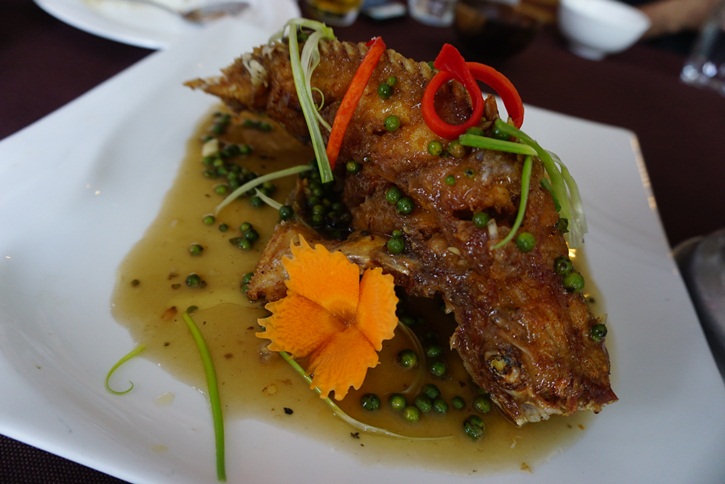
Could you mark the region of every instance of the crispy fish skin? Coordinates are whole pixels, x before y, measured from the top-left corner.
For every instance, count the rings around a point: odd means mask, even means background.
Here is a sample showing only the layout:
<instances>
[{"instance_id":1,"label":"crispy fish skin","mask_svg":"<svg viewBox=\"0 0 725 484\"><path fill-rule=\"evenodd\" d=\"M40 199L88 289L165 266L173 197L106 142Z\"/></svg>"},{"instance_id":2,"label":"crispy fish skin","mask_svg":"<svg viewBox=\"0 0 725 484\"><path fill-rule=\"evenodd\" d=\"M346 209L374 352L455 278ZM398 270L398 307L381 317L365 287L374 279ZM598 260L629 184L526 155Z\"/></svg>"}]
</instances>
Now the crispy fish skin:
<instances>
[{"instance_id":1,"label":"crispy fish skin","mask_svg":"<svg viewBox=\"0 0 725 484\"><path fill-rule=\"evenodd\" d=\"M568 256L568 247L557 225L559 218L550 194L539 185L544 173L539 160L534 160L528 205L521 229L534 235L537 242L534 251L523 253L512 242L496 250L491 246L505 236L513 222L520 198L522 157L488 150L472 150L460 158L432 156L427 151L427 143L436 137L421 118L420 99L433 74L428 64L411 61L388 49L377 66L346 133L340 159L362 162L362 173L344 178L344 199L353 214L353 233L346 241L326 241L298 223L279 224L258 265L248 295L273 301L284 295L284 270L279 261L289 250L289 242L302 233L306 239L340 250L362 267L379 266L394 276L397 284L411 295L430 297L439 293L458 322L451 341L475 382L488 392L504 414L518 425L543 420L554 414L568 415L578 410L598 410L617 399L609 383L610 364L604 341L595 341L588 335L597 322L581 294L567 291L553 269L555 258ZM292 80L288 51L282 43L258 48L236 61L217 79L191 81L189 85L219 97L232 108L262 111L303 140L308 135ZM323 116L331 123L349 83L368 48L363 45L333 41L321 43L321 60L311 83L324 94ZM469 115L467 93L453 84L440 90L435 100L442 118L457 124ZM417 209L408 216L401 215L385 200L385 191L394 185L413 200ZM392 256L383 249L387 235L396 229L404 231L407 247L404 255ZM470 219L473 213L486 210L496 220L492 231L476 227ZM393 74L397 79L394 96L381 100L375 88ZM401 128L391 133L383 128L384 119L393 113L401 119ZM494 100L485 103L488 120L497 115ZM444 182L452 174L455 185Z\"/></svg>"}]
</instances>

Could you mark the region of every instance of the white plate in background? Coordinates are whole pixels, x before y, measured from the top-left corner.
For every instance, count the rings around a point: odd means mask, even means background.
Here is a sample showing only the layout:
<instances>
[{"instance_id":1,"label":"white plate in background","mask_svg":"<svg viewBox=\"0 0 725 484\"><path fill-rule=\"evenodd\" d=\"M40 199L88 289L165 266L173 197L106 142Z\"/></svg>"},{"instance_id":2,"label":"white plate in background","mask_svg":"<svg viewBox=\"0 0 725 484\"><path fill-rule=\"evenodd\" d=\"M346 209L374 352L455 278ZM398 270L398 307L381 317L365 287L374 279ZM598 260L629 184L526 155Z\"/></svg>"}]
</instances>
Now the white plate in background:
<instances>
[{"instance_id":1,"label":"white plate in background","mask_svg":"<svg viewBox=\"0 0 725 484\"><path fill-rule=\"evenodd\" d=\"M35 0L36 4L51 15L68 24L92 34L131 45L154 49L167 48L181 38L207 27L192 24L162 10L146 5L120 0ZM247 25L251 25L274 32L281 29L287 20L299 16L300 12L297 2L290 0L247 0L252 6L234 18L240 21L239 29L243 29ZM158 0L162 3L175 8L182 9L201 4L204 0Z\"/></svg>"},{"instance_id":2,"label":"white plate in background","mask_svg":"<svg viewBox=\"0 0 725 484\"><path fill-rule=\"evenodd\" d=\"M213 75L244 51L266 41L270 32L226 20L146 59L33 125L0 142L0 324L0 433L132 482L215 483L213 431L207 398L145 359L134 359L126 370L138 386L123 398L109 394L102 385L108 369L135 344L125 329L112 318L109 307L118 266L154 219L185 155L186 141L217 100L181 86L183 80ZM535 467L533 474L513 470L510 474L474 477L476 483L610 483L614 482L721 483L725 472L725 389L664 237L635 136L629 131L528 107L524 129L565 161L580 184L590 227L586 252L592 276L604 297L612 348L614 388L620 399L595 417L580 440ZM414 468L371 465L327 443L258 420L227 421L227 471L229 482L287 482L408 483L471 482L474 476L439 474ZM173 405L159 406L155 399L165 391L176 395Z\"/></svg>"}]
</instances>

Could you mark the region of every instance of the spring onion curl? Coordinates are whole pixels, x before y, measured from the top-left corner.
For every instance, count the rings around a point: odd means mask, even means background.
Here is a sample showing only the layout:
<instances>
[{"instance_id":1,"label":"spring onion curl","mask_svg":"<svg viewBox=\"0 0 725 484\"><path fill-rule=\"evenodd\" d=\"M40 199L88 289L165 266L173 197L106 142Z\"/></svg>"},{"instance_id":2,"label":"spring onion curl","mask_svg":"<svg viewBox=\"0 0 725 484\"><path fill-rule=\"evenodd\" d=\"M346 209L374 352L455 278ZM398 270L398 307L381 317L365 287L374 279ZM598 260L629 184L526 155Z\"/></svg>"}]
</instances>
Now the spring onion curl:
<instances>
[{"instance_id":1,"label":"spring onion curl","mask_svg":"<svg viewBox=\"0 0 725 484\"><path fill-rule=\"evenodd\" d=\"M313 169L308 165L300 165L296 166L270 173L260 176L242 185L236 189L223 200L215 209L215 214L218 214L224 208L246 192L257 187L265 182L301 173Z\"/></svg>"},{"instance_id":2,"label":"spring onion curl","mask_svg":"<svg viewBox=\"0 0 725 484\"><path fill-rule=\"evenodd\" d=\"M495 120L495 127L502 133L516 138L521 142L534 148L543 165L550 182L550 191L560 207L560 217L567 220L569 232L565 236L570 247L575 248L580 247L583 243L583 237L587 230L587 226L581 198L577 184L566 167L557 156L541 147L538 143L525 133L517 128L499 119Z\"/></svg>"},{"instance_id":3,"label":"spring onion curl","mask_svg":"<svg viewBox=\"0 0 725 484\"><path fill-rule=\"evenodd\" d=\"M105 381L105 388L111 393L115 395L122 395L131 391L134 387L133 382L129 381L129 387L124 390L115 390L110 385L110 380L112 376L118 368L131 359L135 357L145 350L145 344L140 344L117 361L111 368L107 374Z\"/></svg>"},{"instance_id":4,"label":"spring onion curl","mask_svg":"<svg viewBox=\"0 0 725 484\"><path fill-rule=\"evenodd\" d=\"M514 223L505 238L493 246L493 249L497 249L503 246L513 239L522 223L527 205L530 186L530 181L533 161L531 156L526 156L524 160L521 177L521 192L518 212Z\"/></svg>"},{"instance_id":5,"label":"spring onion curl","mask_svg":"<svg viewBox=\"0 0 725 484\"><path fill-rule=\"evenodd\" d=\"M385 429L366 424L350 416L346 413L329 397L325 397L324 401L332 411L334 415L338 417L353 427L363 432L401 439L422 440L430 441L431 440L441 440L451 438L451 436L435 437L411 437L395 433ZM301 375L308 384L312 384L312 379L301 366L294 359L289 353L280 350L279 354L297 373ZM318 395L322 394L318 387L314 387L314 390Z\"/></svg>"},{"instance_id":6,"label":"spring onion curl","mask_svg":"<svg viewBox=\"0 0 725 484\"><path fill-rule=\"evenodd\" d=\"M225 457L224 426L221 401L219 391L216 373L211 354L204 338L195 322L187 310L181 315L192 335L200 354L206 378L213 419L215 438L217 479L222 482L226 480Z\"/></svg>"},{"instance_id":7,"label":"spring onion curl","mask_svg":"<svg viewBox=\"0 0 725 484\"><path fill-rule=\"evenodd\" d=\"M271 207L276 210L279 210L282 206L282 204L280 203L268 196L258 189L255 189L255 195L258 197L265 203Z\"/></svg>"},{"instance_id":8,"label":"spring onion curl","mask_svg":"<svg viewBox=\"0 0 725 484\"><path fill-rule=\"evenodd\" d=\"M321 119L312 97L311 76L319 61L319 42L323 40L335 40L334 31L322 23L313 20L296 18L289 21L286 26L291 65L296 91L305 120L310 134L313 148L315 153L322 182L326 183L334 180L329 160L326 153L326 146L319 126ZM297 34L300 28L311 29L313 32L305 43L301 54ZM330 125L322 120L324 126L329 130Z\"/></svg>"},{"instance_id":9,"label":"spring onion curl","mask_svg":"<svg viewBox=\"0 0 725 484\"><path fill-rule=\"evenodd\" d=\"M416 334L405 324L399 321L398 323L398 327L412 343L417 354L421 355L425 354L424 348ZM402 394L417 394L422 387L423 379L425 375L422 368L420 368L415 379L406 389L401 391Z\"/></svg>"}]
</instances>

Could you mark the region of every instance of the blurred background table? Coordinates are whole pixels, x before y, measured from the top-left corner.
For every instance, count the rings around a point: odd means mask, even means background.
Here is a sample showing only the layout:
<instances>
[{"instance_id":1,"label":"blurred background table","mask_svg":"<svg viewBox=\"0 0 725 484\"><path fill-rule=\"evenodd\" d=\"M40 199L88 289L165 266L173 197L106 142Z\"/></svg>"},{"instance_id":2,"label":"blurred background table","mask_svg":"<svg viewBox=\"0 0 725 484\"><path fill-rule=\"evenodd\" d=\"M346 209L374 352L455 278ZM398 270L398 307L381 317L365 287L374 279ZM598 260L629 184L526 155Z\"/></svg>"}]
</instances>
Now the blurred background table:
<instances>
[{"instance_id":1,"label":"blurred background table","mask_svg":"<svg viewBox=\"0 0 725 484\"><path fill-rule=\"evenodd\" d=\"M725 96L685 85L678 78L684 59L683 54L641 43L623 53L595 62L576 57L567 50L555 27L547 26L524 52L496 67L513 81L527 104L594 121L627 128L637 135L666 235L671 246L725 226L725 166L722 153L722 137L725 132ZM150 54L150 50L125 45L93 36L62 23L44 12L29 0L2 0L0 7L0 139L12 135ZM0 436L0 474L2 482L119 482L113 478L4 437ZM457 43L456 33L451 28L429 28L407 17L383 22L361 18L350 27L334 29L341 40L364 41L381 34L389 47L418 60L433 60L444 42ZM476 57L462 50L470 61ZM612 187L612 196L616 198L616 187Z\"/></svg>"}]
</instances>

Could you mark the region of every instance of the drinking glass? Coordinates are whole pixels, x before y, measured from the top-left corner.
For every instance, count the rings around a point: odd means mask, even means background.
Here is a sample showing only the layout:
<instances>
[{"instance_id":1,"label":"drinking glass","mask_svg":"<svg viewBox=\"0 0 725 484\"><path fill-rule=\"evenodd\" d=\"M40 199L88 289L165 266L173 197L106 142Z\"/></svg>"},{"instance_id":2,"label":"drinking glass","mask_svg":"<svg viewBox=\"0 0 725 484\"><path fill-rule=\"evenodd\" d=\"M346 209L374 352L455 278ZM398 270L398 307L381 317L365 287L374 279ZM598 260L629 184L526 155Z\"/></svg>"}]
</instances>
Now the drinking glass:
<instances>
[{"instance_id":1,"label":"drinking glass","mask_svg":"<svg viewBox=\"0 0 725 484\"><path fill-rule=\"evenodd\" d=\"M329 25L342 27L351 25L357 18L362 6L363 0L307 0L307 3L310 8L312 14L318 19Z\"/></svg>"},{"instance_id":2,"label":"drinking glass","mask_svg":"<svg viewBox=\"0 0 725 484\"><path fill-rule=\"evenodd\" d=\"M680 77L685 83L696 86L710 88L725 95L725 0L715 7L703 25L691 52L684 65Z\"/></svg>"},{"instance_id":3,"label":"drinking glass","mask_svg":"<svg viewBox=\"0 0 725 484\"><path fill-rule=\"evenodd\" d=\"M446 27L452 25L454 18L454 11L457 0L408 0L408 4L409 12L412 18L426 25L438 27Z\"/></svg>"}]
</instances>

